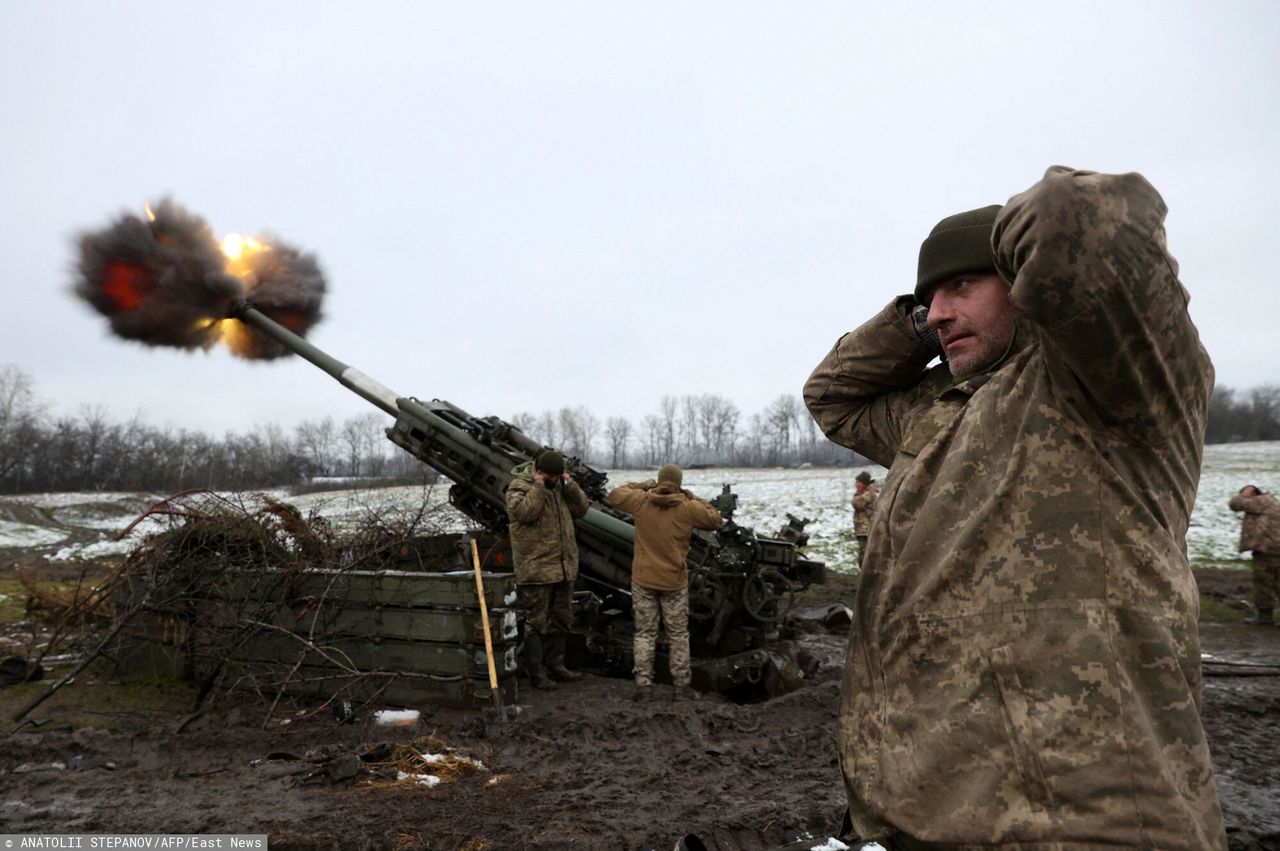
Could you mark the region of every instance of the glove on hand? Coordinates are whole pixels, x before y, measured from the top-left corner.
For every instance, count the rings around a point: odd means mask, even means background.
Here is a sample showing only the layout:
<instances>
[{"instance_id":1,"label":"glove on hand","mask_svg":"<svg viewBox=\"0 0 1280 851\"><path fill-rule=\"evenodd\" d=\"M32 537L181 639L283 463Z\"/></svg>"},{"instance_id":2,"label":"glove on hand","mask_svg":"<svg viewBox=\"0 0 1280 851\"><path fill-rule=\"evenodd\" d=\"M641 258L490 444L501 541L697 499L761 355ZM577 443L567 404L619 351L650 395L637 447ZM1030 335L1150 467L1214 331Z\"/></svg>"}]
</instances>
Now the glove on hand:
<instances>
[{"instance_id":1,"label":"glove on hand","mask_svg":"<svg viewBox=\"0 0 1280 851\"><path fill-rule=\"evenodd\" d=\"M918 338L925 344L929 351L937 355L943 355L943 350L937 330L928 324L928 308L922 305L918 305L911 310L910 316L913 328Z\"/></svg>"}]
</instances>

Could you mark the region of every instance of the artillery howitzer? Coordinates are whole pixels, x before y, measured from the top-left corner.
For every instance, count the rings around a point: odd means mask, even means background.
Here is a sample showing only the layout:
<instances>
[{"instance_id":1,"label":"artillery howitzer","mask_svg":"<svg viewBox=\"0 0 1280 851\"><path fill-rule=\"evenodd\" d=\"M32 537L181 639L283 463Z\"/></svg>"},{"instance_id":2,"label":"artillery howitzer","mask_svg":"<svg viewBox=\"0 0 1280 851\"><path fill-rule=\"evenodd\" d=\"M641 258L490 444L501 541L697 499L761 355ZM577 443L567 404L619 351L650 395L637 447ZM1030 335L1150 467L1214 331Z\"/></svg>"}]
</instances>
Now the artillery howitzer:
<instances>
[{"instance_id":1,"label":"artillery howitzer","mask_svg":"<svg viewBox=\"0 0 1280 851\"><path fill-rule=\"evenodd\" d=\"M761 683L769 691L786 690L783 681L791 674L786 656L768 648L794 588L822 581L824 565L800 558L792 542L760 537L731 519L738 500L727 484L713 501L727 521L716 533L697 532L689 553L691 642L696 686L711 691ZM396 419L387 432L389 439L453 482L448 497L455 508L496 535L506 536L505 492L514 466L531 459L544 448L513 425L496 417L477 418L446 402L403 397L368 376L330 356L251 306L240 304L230 314L324 370L348 388ZM580 553L580 570L575 605L577 623L585 638L585 666L617 672L631 671L630 577L635 529L629 515L614 508L606 500L606 474L574 457L566 457L567 469L593 502L587 514L575 523Z\"/></svg>"}]
</instances>

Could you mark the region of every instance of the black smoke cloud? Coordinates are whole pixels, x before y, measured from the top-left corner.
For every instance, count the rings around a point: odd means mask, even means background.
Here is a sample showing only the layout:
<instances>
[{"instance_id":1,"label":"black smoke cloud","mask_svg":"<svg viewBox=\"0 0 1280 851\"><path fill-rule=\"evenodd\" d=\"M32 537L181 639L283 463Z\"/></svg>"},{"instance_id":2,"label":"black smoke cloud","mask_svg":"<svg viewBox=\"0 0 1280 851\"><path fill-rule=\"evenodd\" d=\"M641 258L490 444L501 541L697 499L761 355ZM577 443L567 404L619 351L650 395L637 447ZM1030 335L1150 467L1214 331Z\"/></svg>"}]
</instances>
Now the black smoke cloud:
<instances>
[{"instance_id":1,"label":"black smoke cloud","mask_svg":"<svg viewBox=\"0 0 1280 851\"><path fill-rule=\"evenodd\" d=\"M238 276L228 271L228 262L207 222L167 198L156 207L152 221L127 213L102 230L81 236L75 293L108 319L114 334L149 345L205 350L224 338L238 356L266 360L288 354L282 346L235 319L236 333L223 335L219 320L223 320L243 301L301 335L320 320L325 281L314 256L273 240L261 240L270 249L241 259Z\"/></svg>"},{"instance_id":2,"label":"black smoke cloud","mask_svg":"<svg viewBox=\"0 0 1280 851\"><path fill-rule=\"evenodd\" d=\"M76 293L107 318L115 335L153 345L192 349L209 347L219 339L213 321L225 314L228 305L244 296L244 285L225 271L225 258L208 224L166 198L154 211L155 221L147 221L135 215L124 215L106 229L81 236Z\"/></svg>"}]
</instances>

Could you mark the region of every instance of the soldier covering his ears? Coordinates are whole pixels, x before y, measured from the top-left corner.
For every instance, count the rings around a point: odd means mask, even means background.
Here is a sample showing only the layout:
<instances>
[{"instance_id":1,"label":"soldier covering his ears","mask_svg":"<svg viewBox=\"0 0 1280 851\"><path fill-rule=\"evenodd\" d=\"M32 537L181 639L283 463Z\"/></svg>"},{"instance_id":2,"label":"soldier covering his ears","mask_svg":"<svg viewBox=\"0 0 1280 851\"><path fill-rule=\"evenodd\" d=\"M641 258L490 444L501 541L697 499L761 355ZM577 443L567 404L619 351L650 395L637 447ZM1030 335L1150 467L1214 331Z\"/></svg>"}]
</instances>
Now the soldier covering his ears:
<instances>
[{"instance_id":1,"label":"soldier covering his ears","mask_svg":"<svg viewBox=\"0 0 1280 851\"><path fill-rule=\"evenodd\" d=\"M1197 589L1186 557L1185 537L1199 476L1213 369L1187 311L1188 296L1165 245L1163 200L1140 174L1108 175L1057 167L1011 201L945 218L921 246L916 287L838 341L803 389L808 408L828 437L889 468L872 523L855 609L838 724L838 744L853 824L861 836L901 847L1226 849L1226 838L1199 710L1201 695ZM927 367L942 352L946 363Z\"/></svg>"},{"instance_id":2,"label":"soldier covering his ears","mask_svg":"<svg viewBox=\"0 0 1280 851\"><path fill-rule=\"evenodd\" d=\"M564 681L576 680L582 675L568 669L565 664L566 639L573 626L572 591L578 572L578 553L574 521L587 513L591 503L584 491L567 473L563 456L555 450L544 450L533 461L519 465L512 470L513 479L505 495L518 595L525 622L524 664L534 688L555 687L552 678Z\"/></svg>"}]
</instances>

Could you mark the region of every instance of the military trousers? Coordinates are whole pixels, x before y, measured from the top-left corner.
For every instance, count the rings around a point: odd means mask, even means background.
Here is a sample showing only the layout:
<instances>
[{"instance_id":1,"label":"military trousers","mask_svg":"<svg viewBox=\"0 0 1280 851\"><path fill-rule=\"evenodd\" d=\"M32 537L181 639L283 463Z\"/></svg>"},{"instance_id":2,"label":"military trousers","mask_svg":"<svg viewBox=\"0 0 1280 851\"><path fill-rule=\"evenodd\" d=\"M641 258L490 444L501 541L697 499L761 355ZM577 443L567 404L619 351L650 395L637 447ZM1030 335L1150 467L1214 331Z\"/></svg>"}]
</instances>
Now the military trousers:
<instances>
[{"instance_id":1,"label":"military trousers","mask_svg":"<svg viewBox=\"0 0 1280 851\"><path fill-rule=\"evenodd\" d=\"M688 625L688 587L671 591L656 591L641 587L633 581L631 586L635 631L633 648L635 683L640 686L650 686L653 682L655 650L660 624L665 625L668 640L670 671L673 685L687 688L691 681L691 672Z\"/></svg>"},{"instance_id":2,"label":"military trousers","mask_svg":"<svg viewBox=\"0 0 1280 851\"><path fill-rule=\"evenodd\" d=\"M867 547L868 537L867 535L854 535L858 546L857 563L860 569L863 565Z\"/></svg>"},{"instance_id":3,"label":"military trousers","mask_svg":"<svg viewBox=\"0 0 1280 851\"><path fill-rule=\"evenodd\" d=\"M1259 553L1255 551L1252 556L1252 579L1255 607L1259 609L1275 609L1277 600L1280 599L1280 555Z\"/></svg>"},{"instance_id":4,"label":"military trousers","mask_svg":"<svg viewBox=\"0 0 1280 851\"><path fill-rule=\"evenodd\" d=\"M569 633L573 625L572 598L573 581L563 581L554 583L522 584L517 585L518 607L523 615L526 633L530 632L542 634Z\"/></svg>"}]
</instances>

